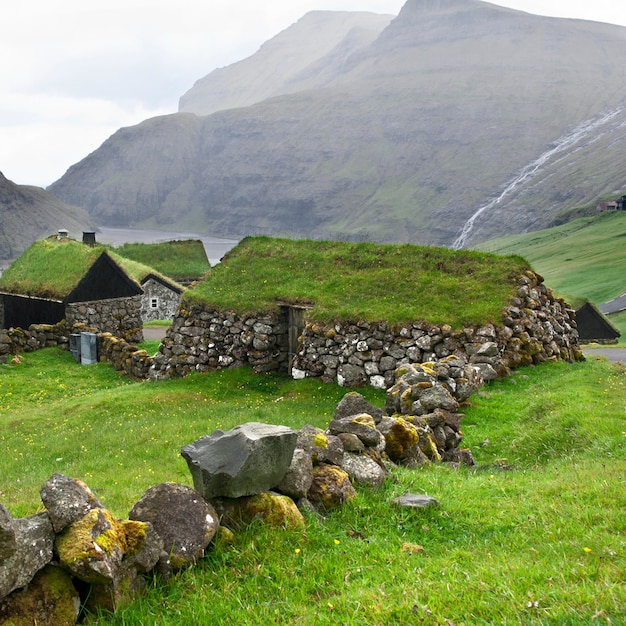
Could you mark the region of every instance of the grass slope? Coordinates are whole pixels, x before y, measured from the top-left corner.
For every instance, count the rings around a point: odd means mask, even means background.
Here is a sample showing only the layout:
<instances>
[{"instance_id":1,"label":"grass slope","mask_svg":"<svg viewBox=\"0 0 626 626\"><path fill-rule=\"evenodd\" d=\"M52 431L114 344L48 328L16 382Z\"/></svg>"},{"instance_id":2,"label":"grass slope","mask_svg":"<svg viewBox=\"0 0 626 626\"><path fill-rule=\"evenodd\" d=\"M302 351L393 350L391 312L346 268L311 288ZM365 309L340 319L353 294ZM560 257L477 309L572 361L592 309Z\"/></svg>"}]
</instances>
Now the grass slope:
<instances>
[{"instance_id":1,"label":"grass slope","mask_svg":"<svg viewBox=\"0 0 626 626\"><path fill-rule=\"evenodd\" d=\"M263 237L253 237L245 239L232 249L195 289L188 291L184 299L185 303L203 302L224 310L259 312L275 310L279 302L312 306L308 316L323 321L366 319L370 321L385 320L392 323L420 320L450 324L453 328L499 320L502 308L517 290L517 278L530 266L520 257L505 257L469 251L452 251L447 249L421 246L278 239Z\"/></svg>"},{"instance_id":2,"label":"grass slope","mask_svg":"<svg viewBox=\"0 0 626 626\"><path fill-rule=\"evenodd\" d=\"M524 369L505 380L492 383L472 398L462 424L466 444L473 450L478 466L455 471L439 464L416 470L396 469L382 490L359 489L357 500L321 520L310 518L304 535L255 525L236 535L234 544L213 546L201 562L166 585L152 584L146 596L113 615L102 614L96 623L109 626L174 625L209 623L242 624L458 624L544 625L617 624L626 621L626 532L624 476L626 472L626 374L600 359L573 364L555 363ZM48 349L26 355L21 365L0 366L0 500L15 517L31 514L39 508L39 486L55 471L84 479L114 513L122 518L146 489L159 481L192 482L178 449L202 435L250 420L300 427L306 423L325 427L345 389L315 381L251 375L247 368L140 384L118 376L107 364L79 367L66 352ZM408 491L436 496L442 506L425 512L393 507L391 499ZM384 393L368 388L367 399L382 407Z\"/></svg>"},{"instance_id":3,"label":"grass slope","mask_svg":"<svg viewBox=\"0 0 626 626\"><path fill-rule=\"evenodd\" d=\"M518 254L527 259L537 271L545 277L546 283L567 300L575 304L588 300L600 304L626 292L626 254L624 250L626 239L626 212L608 211L595 216L577 219L562 225L536 232L495 239L476 246L480 250L500 254Z\"/></svg>"}]
</instances>

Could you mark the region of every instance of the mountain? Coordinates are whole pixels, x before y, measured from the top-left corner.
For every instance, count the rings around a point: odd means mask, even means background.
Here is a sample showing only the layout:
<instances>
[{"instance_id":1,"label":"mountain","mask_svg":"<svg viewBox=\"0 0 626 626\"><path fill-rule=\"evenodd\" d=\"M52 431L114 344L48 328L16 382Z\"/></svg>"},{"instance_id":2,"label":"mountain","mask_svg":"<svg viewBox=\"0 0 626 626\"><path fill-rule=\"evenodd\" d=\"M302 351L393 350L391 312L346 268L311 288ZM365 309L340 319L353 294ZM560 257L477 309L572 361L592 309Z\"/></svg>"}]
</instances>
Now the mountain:
<instances>
[{"instance_id":1,"label":"mountain","mask_svg":"<svg viewBox=\"0 0 626 626\"><path fill-rule=\"evenodd\" d=\"M91 230L92 219L83 209L65 204L40 187L18 185L7 179L0 173L0 259L7 260L16 258L35 240L63 229L77 231Z\"/></svg>"},{"instance_id":2,"label":"mountain","mask_svg":"<svg viewBox=\"0 0 626 626\"><path fill-rule=\"evenodd\" d=\"M369 45L389 23L394 16L362 12L339 12L311 11L291 27L280 33L262 46L255 55L225 68L217 69L195 83L193 87L179 99L179 112L190 112L199 115L208 115L217 111L252 105L267 98L323 86L334 75L340 71L342 64L357 50Z\"/></svg>"},{"instance_id":3,"label":"mountain","mask_svg":"<svg viewBox=\"0 0 626 626\"><path fill-rule=\"evenodd\" d=\"M626 117L626 28L593 22L537 16L475 0L408 0L397 17L386 25L374 21L367 36L341 13L316 12L283 32L242 63L209 74L180 99L183 112L152 119L115 133L97 150L71 168L48 189L64 201L84 207L101 225L182 228L231 237L256 234L421 243L461 247L496 236L546 227L563 213L603 195L626 189L626 174L622 166ZM311 45L318 23L326 24L319 48ZM275 63L279 77L264 80Z\"/></svg>"}]
</instances>

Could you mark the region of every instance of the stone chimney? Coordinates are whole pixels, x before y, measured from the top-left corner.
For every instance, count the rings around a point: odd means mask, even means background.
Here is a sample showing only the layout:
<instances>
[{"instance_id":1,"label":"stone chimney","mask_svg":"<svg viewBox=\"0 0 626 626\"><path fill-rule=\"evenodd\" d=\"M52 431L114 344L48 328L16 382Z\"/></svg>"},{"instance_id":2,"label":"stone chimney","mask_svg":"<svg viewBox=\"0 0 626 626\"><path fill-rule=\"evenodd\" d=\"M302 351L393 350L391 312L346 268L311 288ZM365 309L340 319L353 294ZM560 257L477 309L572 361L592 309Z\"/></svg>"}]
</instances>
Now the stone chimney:
<instances>
[{"instance_id":1,"label":"stone chimney","mask_svg":"<svg viewBox=\"0 0 626 626\"><path fill-rule=\"evenodd\" d=\"M84 244L93 247L96 245L96 239L95 232L91 231L84 231L83 234L83 238L82 240Z\"/></svg>"}]
</instances>

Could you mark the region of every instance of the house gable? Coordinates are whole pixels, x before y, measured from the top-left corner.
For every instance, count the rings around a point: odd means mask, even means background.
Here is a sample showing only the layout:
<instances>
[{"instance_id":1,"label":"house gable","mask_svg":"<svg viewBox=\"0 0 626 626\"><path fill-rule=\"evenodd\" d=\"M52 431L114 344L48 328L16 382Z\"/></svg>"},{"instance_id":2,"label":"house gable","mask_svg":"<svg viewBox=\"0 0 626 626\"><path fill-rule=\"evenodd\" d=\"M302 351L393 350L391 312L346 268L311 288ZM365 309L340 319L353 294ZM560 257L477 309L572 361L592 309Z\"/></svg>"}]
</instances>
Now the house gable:
<instances>
[{"instance_id":1,"label":"house gable","mask_svg":"<svg viewBox=\"0 0 626 626\"><path fill-rule=\"evenodd\" d=\"M139 285L127 275L107 253L103 252L96 260L71 292L62 301L66 303L137 296L143 293Z\"/></svg>"},{"instance_id":2,"label":"house gable","mask_svg":"<svg viewBox=\"0 0 626 626\"><path fill-rule=\"evenodd\" d=\"M620 335L619 330L592 304L588 302L576 310L575 318L579 335L580 342L589 342L596 341L600 342L607 341L615 341Z\"/></svg>"}]
</instances>

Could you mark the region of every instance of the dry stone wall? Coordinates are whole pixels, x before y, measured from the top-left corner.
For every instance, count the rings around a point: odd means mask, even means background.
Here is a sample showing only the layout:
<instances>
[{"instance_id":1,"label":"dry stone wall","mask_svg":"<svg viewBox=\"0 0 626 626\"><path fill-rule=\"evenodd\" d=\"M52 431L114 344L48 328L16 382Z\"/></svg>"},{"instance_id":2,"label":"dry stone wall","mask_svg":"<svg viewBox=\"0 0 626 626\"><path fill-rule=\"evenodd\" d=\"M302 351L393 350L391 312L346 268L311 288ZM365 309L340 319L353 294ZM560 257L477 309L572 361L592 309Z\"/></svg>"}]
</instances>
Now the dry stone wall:
<instances>
[{"instance_id":1,"label":"dry stone wall","mask_svg":"<svg viewBox=\"0 0 626 626\"><path fill-rule=\"evenodd\" d=\"M70 335L85 332L92 332L96 334L97 356L99 361L111 363L115 369L135 379L148 379L153 365L153 357L144 350L129 342L110 333L97 333L95 329L78 324L70 328L63 321L54 325L46 324L35 324L30 326L28 330L18 328L0 329L0 363L5 363L12 360L19 364L20 354L31 352L48 347L58 347L64 350L70 350Z\"/></svg>"},{"instance_id":2,"label":"dry stone wall","mask_svg":"<svg viewBox=\"0 0 626 626\"><path fill-rule=\"evenodd\" d=\"M384 323L337 323L331 327L308 322L301 338L301 344L293 363L293 375L297 378L313 376L348 387L370 385L383 389L392 385L397 367L410 363L436 362L454 355L464 356L479 372L485 381L505 376L514 368L550 360L580 360L583 356L579 347L574 312L563 300L556 298L536 273L528 271L519 279L516 297L504 308L501 325L487 324L480 327L453 331L450 326L419 322L392 327Z\"/></svg>"},{"instance_id":3,"label":"dry stone wall","mask_svg":"<svg viewBox=\"0 0 626 626\"><path fill-rule=\"evenodd\" d=\"M142 297L140 295L130 297L72 303L66 304L65 319L68 326L82 324L88 327L97 329L98 332L107 332L131 342L138 342L143 340L143 322L141 314Z\"/></svg>"},{"instance_id":4,"label":"dry stone wall","mask_svg":"<svg viewBox=\"0 0 626 626\"><path fill-rule=\"evenodd\" d=\"M195 306L187 310L181 307L155 357L153 373L157 377L183 376L192 371L203 372L249 364L256 373L287 371L289 356L288 349L287 322L279 311L275 315L249 316Z\"/></svg>"}]
</instances>

